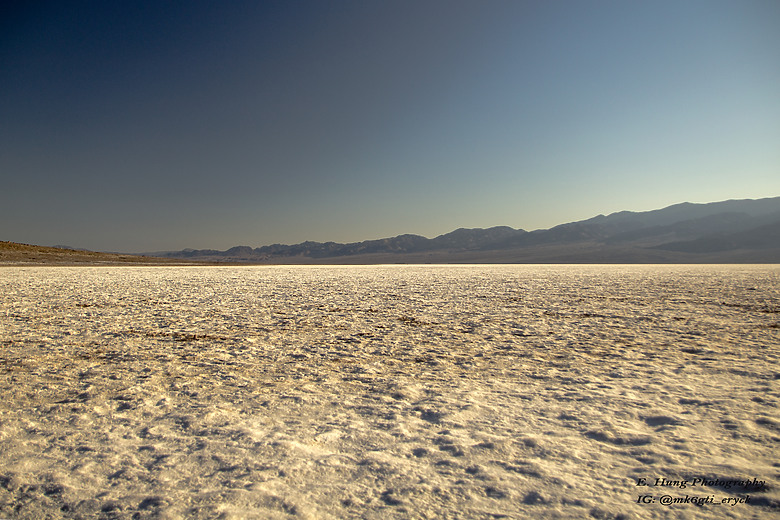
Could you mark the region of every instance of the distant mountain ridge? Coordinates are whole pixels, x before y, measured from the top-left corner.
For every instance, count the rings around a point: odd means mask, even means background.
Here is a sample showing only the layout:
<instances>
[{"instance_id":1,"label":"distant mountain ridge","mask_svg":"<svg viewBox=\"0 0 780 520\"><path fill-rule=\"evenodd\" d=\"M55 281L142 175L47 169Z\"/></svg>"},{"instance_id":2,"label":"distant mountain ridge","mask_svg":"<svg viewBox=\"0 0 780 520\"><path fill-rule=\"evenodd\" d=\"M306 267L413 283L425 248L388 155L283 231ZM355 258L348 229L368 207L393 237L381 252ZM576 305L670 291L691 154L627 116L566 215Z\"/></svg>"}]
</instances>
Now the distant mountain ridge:
<instances>
[{"instance_id":1,"label":"distant mountain ridge","mask_svg":"<svg viewBox=\"0 0 780 520\"><path fill-rule=\"evenodd\" d=\"M748 199L699 204L685 202L656 210L641 212L624 211L560 225L549 229L530 231L503 226L470 229L462 228L430 239L419 235L405 234L387 238L349 243L307 241L292 245L275 244L260 247L236 246L225 251L188 249L181 251L149 254L171 258L215 262L278 263L529 263L601 263L780 262L780 197L754 200Z\"/></svg>"}]
</instances>

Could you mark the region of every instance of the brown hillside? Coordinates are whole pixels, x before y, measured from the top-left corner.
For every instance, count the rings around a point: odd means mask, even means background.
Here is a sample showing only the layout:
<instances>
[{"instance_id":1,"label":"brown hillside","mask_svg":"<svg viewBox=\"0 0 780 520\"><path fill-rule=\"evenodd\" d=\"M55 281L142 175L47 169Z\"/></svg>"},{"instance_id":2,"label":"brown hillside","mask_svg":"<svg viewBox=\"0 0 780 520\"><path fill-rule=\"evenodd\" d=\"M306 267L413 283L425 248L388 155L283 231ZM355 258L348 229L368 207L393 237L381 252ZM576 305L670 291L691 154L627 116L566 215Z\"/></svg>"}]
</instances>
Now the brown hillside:
<instances>
[{"instance_id":1,"label":"brown hillside","mask_svg":"<svg viewBox=\"0 0 780 520\"><path fill-rule=\"evenodd\" d=\"M38 264L55 265L76 265L85 264L108 265L141 264L160 264L165 265L187 263L180 260L122 254L103 253L33 245L4 241L0 241L0 265L34 265Z\"/></svg>"}]
</instances>

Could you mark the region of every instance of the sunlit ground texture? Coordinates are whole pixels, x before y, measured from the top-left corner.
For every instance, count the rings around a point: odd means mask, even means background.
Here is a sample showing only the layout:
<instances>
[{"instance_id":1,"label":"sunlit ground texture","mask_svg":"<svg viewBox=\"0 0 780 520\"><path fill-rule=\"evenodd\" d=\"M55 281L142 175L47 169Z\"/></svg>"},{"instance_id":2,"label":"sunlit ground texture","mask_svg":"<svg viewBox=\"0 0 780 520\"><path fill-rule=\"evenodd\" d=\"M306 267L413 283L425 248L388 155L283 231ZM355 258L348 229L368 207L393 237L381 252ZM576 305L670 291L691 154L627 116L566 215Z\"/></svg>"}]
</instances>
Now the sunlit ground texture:
<instances>
[{"instance_id":1,"label":"sunlit ground texture","mask_svg":"<svg viewBox=\"0 0 780 520\"><path fill-rule=\"evenodd\" d=\"M663 519L777 518L780 502L780 365L780 266L373 266L351 267L3 267L0 276L0 516L17 519L62 518L530 518Z\"/></svg>"}]
</instances>

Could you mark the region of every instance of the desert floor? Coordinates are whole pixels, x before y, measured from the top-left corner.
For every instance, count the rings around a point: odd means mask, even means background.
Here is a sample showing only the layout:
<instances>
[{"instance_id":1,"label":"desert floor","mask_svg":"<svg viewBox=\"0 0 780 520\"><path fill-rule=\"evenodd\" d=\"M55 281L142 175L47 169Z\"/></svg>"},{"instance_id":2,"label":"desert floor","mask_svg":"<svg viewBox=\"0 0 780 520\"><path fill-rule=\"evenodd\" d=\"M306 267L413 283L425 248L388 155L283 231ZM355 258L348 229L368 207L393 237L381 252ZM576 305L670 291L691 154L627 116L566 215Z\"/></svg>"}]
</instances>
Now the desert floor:
<instances>
[{"instance_id":1,"label":"desert floor","mask_svg":"<svg viewBox=\"0 0 780 520\"><path fill-rule=\"evenodd\" d=\"M780 265L734 266L393 266L343 267L2 267L0 276L0 518L366 518L667 518L672 519L777 518L780 510Z\"/></svg>"}]
</instances>

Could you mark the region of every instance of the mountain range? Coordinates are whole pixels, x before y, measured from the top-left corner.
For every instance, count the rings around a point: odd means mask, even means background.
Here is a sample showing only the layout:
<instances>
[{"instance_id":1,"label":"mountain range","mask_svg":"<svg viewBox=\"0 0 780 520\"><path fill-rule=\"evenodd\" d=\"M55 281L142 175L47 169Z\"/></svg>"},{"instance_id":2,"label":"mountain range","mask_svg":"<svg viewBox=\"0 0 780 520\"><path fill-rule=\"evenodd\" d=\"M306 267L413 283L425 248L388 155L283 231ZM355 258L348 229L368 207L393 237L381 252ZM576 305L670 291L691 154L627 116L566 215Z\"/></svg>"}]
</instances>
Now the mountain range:
<instances>
[{"instance_id":1,"label":"mountain range","mask_svg":"<svg viewBox=\"0 0 780 520\"><path fill-rule=\"evenodd\" d=\"M275 244L260 247L236 246L224 251L186 249L181 251L146 253L154 256L194 261L289 264L459 263L780 263L780 197L754 200L730 200L703 204L683 203L656 210L641 212L624 211L560 225L549 229L530 231L503 226L469 229L463 228L432 238L411 234L352 243L318 242L309 241L292 245Z\"/></svg>"}]
</instances>

